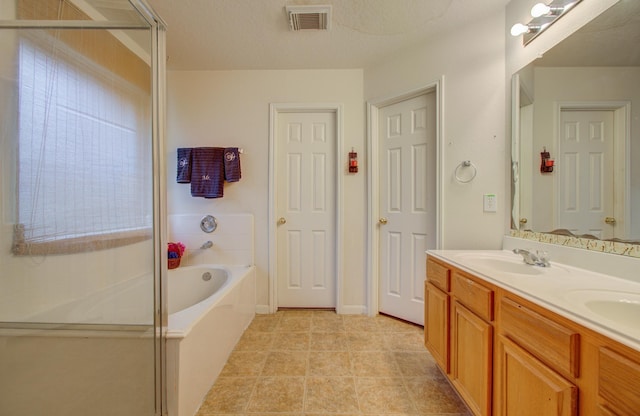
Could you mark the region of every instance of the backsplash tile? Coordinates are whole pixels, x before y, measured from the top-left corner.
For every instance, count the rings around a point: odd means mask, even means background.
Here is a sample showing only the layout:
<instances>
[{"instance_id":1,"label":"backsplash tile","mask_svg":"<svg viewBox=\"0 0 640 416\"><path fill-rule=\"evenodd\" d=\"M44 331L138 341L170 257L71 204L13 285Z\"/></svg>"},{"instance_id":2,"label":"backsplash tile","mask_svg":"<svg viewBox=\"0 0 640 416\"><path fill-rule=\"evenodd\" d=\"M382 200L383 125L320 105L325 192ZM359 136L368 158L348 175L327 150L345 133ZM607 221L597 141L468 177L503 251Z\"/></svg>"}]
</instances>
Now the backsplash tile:
<instances>
[{"instance_id":1,"label":"backsplash tile","mask_svg":"<svg viewBox=\"0 0 640 416\"><path fill-rule=\"evenodd\" d=\"M254 219L252 214L226 214L214 215L217 220L217 229L211 233L206 233L200 229L200 221L207 214L184 214L180 215L168 215L168 241L179 241L186 245L186 249L181 262L183 266L199 264L254 265ZM205 249L200 248L206 241L211 241L213 246Z\"/></svg>"},{"instance_id":2,"label":"backsplash tile","mask_svg":"<svg viewBox=\"0 0 640 416\"><path fill-rule=\"evenodd\" d=\"M589 239L560 235L529 231L511 230L510 235L512 237L521 238L546 243L560 245L567 247L578 248L605 253L622 255L631 257L640 258L640 245L630 244L612 241Z\"/></svg>"}]
</instances>

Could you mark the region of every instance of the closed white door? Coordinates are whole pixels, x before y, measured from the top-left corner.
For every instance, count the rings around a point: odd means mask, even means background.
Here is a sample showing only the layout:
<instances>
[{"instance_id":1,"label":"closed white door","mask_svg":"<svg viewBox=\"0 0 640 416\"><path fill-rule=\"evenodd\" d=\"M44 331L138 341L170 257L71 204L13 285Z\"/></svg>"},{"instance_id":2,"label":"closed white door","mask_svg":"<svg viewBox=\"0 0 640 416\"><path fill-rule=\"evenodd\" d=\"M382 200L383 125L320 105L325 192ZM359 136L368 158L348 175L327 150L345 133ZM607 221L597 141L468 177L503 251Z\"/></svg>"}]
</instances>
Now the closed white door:
<instances>
[{"instance_id":1,"label":"closed white door","mask_svg":"<svg viewBox=\"0 0 640 416\"><path fill-rule=\"evenodd\" d=\"M565 228L576 234L590 234L600 238L614 238L614 223L606 218L615 218L614 201L614 178L613 171L614 149L614 111L574 110L562 110L561 121L559 151L559 159L556 163L558 175L558 228Z\"/></svg>"},{"instance_id":2,"label":"closed white door","mask_svg":"<svg viewBox=\"0 0 640 416\"><path fill-rule=\"evenodd\" d=\"M277 298L279 307L336 307L336 255L335 251L336 233L335 181L336 177L336 114L332 112L318 113L304 112L278 113L277 126L277 215L278 219L277 240Z\"/></svg>"},{"instance_id":3,"label":"closed white door","mask_svg":"<svg viewBox=\"0 0 640 416\"><path fill-rule=\"evenodd\" d=\"M425 251L436 247L436 93L432 92L381 108L379 114L379 185L379 234L379 311L418 324L424 324L424 284L426 264Z\"/></svg>"}]
</instances>

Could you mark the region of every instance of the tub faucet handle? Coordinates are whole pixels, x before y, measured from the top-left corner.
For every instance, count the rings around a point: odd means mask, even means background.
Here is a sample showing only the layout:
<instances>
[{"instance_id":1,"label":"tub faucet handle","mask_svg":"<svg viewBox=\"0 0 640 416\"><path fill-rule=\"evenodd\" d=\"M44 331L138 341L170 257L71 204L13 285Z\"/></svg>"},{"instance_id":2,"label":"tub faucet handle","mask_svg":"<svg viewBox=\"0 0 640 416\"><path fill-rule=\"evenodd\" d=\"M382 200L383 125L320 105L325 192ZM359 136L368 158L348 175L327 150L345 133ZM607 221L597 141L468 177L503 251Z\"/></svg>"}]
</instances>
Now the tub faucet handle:
<instances>
[{"instance_id":1,"label":"tub faucet handle","mask_svg":"<svg viewBox=\"0 0 640 416\"><path fill-rule=\"evenodd\" d=\"M213 245L212 241L209 240L205 242L201 247L201 249L207 249L212 247Z\"/></svg>"}]
</instances>

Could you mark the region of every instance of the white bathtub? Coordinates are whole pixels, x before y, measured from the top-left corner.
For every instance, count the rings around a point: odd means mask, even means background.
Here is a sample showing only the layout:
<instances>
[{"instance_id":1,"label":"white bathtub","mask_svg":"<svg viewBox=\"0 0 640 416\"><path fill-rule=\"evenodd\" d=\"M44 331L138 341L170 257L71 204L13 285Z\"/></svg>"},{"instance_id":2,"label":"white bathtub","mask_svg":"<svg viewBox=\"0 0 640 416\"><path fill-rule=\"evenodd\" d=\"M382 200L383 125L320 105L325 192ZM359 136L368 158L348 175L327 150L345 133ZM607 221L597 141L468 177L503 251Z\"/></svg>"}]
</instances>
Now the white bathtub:
<instances>
[{"instance_id":1,"label":"white bathtub","mask_svg":"<svg viewBox=\"0 0 640 416\"><path fill-rule=\"evenodd\" d=\"M255 267L207 265L181 267L170 271L168 280L169 318L167 336L167 403L169 416L190 416L194 415L222 369L230 353L255 314ZM205 273L211 273L211 279L206 281L201 277Z\"/></svg>"}]
</instances>

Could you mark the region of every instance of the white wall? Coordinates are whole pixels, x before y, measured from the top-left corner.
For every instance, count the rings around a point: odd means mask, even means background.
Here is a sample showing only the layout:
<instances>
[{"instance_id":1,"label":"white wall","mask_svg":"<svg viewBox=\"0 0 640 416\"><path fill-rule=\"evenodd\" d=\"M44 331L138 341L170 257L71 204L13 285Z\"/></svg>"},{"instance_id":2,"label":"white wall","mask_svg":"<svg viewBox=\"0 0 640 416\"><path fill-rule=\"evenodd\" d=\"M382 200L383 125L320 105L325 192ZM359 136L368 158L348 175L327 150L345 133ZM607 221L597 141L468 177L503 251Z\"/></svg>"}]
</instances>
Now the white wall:
<instances>
[{"instance_id":1,"label":"white wall","mask_svg":"<svg viewBox=\"0 0 640 416\"><path fill-rule=\"evenodd\" d=\"M257 303L262 310L269 302L268 202L269 103L340 103L344 105L344 147L338 150L346 160L347 153L352 147L364 155L364 131L363 70L265 70L261 71L169 71L168 79L167 157L168 165L168 214L190 214L253 213L255 221L255 252ZM240 146L246 152L241 156L242 178L239 182L225 184L223 199L191 198L189 185L175 183L177 147ZM366 183L364 174L350 175L340 168L339 173L344 175L343 192L344 214L344 284L343 303L357 307L365 304L364 259L366 202L365 197ZM362 163L361 172L366 171L366 165Z\"/></svg>"},{"instance_id":2,"label":"white wall","mask_svg":"<svg viewBox=\"0 0 640 416\"><path fill-rule=\"evenodd\" d=\"M370 100L392 96L432 83L444 76L444 108L442 177L443 191L443 207L442 218L443 236L442 249L491 249L500 248L510 210L505 169L507 157L505 146L505 106L504 15L498 14L477 21L459 30L432 40L428 44L408 50L402 51L376 66L365 70L365 99ZM455 167L464 160L471 160L477 167L477 177L469 183L460 185L454 178ZM483 213L483 197L485 193L496 194L498 199L498 213Z\"/></svg>"}]
</instances>

